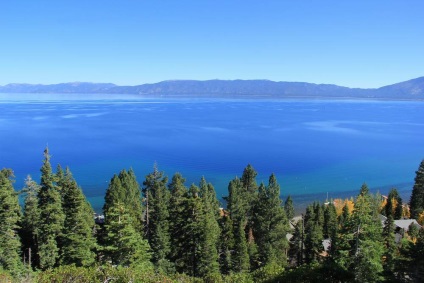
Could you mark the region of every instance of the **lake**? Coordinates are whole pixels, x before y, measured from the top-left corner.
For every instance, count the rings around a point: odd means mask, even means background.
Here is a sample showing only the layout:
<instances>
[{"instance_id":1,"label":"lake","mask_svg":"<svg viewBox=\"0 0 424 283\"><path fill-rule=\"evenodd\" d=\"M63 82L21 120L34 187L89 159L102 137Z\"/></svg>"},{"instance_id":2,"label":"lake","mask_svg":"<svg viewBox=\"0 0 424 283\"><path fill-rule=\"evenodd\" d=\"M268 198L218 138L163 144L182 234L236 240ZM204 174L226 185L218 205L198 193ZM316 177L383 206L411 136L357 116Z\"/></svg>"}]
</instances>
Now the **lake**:
<instances>
[{"instance_id":1,"label":"lake","mask_svg":"<svg viewBox=\"0 0 424 283\"><path fill-rule=\"evenodd\" d=\"M332 198L356 195L364 181L375 191L386 193L393 186L399 189L406 203L408 201L417 168L424 157L424 102L398 101L292 100L238 99L203 98L199 99L177 99L161 98L155 99L124 95L5 94L0 94L0 167L13 168L16 178L15 189L20 190L28 173L35 179L39 180L44 148L49 145L53 169L59 163L63 166L69 166L76 179L96 211L100 212L103 204L103 197L110 178L124 168L133 168L141 184L155 164L171 178L175 172L180 172L187 180L186 184L198 183L202 175L214 185L219 197L227 195L228 182L236 176L241 176L244 167L249 163L258 171L258 182L267 182L269 175L274 172L281 186L282 198L291 193L298 207L303 207L308 201Z\"/></svg>"}]
</instances>

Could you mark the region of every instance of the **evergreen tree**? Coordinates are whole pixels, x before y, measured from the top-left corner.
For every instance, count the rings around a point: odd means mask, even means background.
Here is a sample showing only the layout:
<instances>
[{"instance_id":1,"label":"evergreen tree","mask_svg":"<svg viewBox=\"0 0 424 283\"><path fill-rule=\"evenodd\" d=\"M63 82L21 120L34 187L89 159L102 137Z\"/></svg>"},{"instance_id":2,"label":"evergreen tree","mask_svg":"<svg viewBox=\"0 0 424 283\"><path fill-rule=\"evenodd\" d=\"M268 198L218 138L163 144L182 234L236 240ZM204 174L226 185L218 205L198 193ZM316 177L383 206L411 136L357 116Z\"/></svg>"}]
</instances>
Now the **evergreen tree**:
<instances>
[{"instance_id":1,"label":"evergreen tree","mask_svg":"<svg viewBox=\"0 0 424 283\"><path fill-rule=\"evenodd\" d=\"M199 275L199 262L201 250L201 241L203 225L202 221L205 219L202 216L202 200L199 196L199 189L196 185L192 184L189 189L185 199L184 198L182 216L185 220L182 227L180 238L181 242L179 243L180 249L185 252L180 254L175 263L178 271L181 273L185 273L191 276L198 277Z\"/></svg>"},{"instance_id":2,"label":"evergreen tree","mask_svg":"<svg viewBox=\"0 0 424 283\"><path fill-rule=\"evenodd\" d=\"M343 208L342 213L339 217L339 223L335 239L332 239L330 253L333 259L344 271L349 272L351 263L354 256L352 253L352 248L351 248L354 243L354 233L352 232L354 229L352 219L347 204Z\"/></svg>"},{"instance_id":3,"label":"evergreen tree","mask_svg":"<svg viewBox=\"0 0 424 283\"><path fill-rule=\"evenodd\" d=\"M268 186L261 184L259 188L258 197L254 210L254 217L253 221L254 225L254 234L260 256L261 265L274 264L285 266L287 261L287 256L288 242L286 235L289 230L289 224L284 209L281 204L280 193L280 187L274 174L272 174L269 179Z\"/></svg>"},{"instance_id":4,"label":"evergreen tree","mask_svg":"<svg viewBox=\"0 0 424 283\"><path fill-rule=\"evenodd\" d=\"M24 206L21 233L22 244L22 248L24 256L27 260L29 266L35 268L38 264L36 256L38 254L37 243L37 235L38 233L37 228L39 224L38 194L40 187L32 178L28 175L25 181L25 186L22 191L24 195Z\"/></svg>"},{"instance_id":5,"label":"evergreen tree","mask_svg":"<svg viewBox=\"0 0 424 283\"><path fill-rule=\"evenodd\" d=\"M185 212L184 212L186 201L187 193L187 189L184 184L185 180L180 173L175 173L172 179L168 186L170 193L169 212L170 216L169 223L170 238L171 242L170 251L170 257L173 262L182 262L180 260L185 252L183 243L185 239L184 238L183 228L184 228L186 221L184 217Z\"/></svg>"},{"instance_id":6,"label":"evergreen tree","mask_svg":"<svg viewBox=\"0 0 424 283\"><path fill-rule=\"evenodd\" d=\"M291 246L290 250L290 254L297 266L299 266L303 264L304 254L304 225L303 216L302 214L302 219L298 221L297 222L294 227L293 236L290 240L290 244Z\"/></svg>"},{"instance_id":7,"label":"evergreen tree","mask_svg":"<svg viewBox=\"0 0 424 283\"><path fill-rule=\"evenodd\" d=\"M324 211L324 219L323 232L324 238L328 238L333 239L336 235L338 222L337 224L337 218L336 209L333 203L330 203L325 206Z\"/></svg>"},{"instance_id":8,"label":"evergreen tree","mask_svg":"<svg viewBox=\"0 0 424 283\"><path fill-rule=\"evenodd\" d=\"M388 195L387 202L384 208L384 213L387 217L391 216L395 219L401 219L402 215L402 200L400 196L395 188L392 188L389 193Z\"/></svg>"},{"instance_id":9,"label":"evergreen tree","mask_svg":"<svg viewBox=\"0 0 424 283\"><path fill-rule=\"evenodd\" d=\"M220 230L221 230L219 242L219 260L220 270L222 274L229 274L232 270L233 265L232 264L232 253L234 249L235 243L233 229L233 223L230 217L224 211L224 215L219 219Z\"/></svg>"},{"instance_id":10,"label":"evergreen tree","mask_svg":"<svg viewBox=\"0 0 424 283\"><path fill-rule=\"evenodd\" d=\"M133 225L134 221L131 219L131 215L127 211L126 206L118 202L108 208L108 212L105 221L106 240L105 238L106 245L105 250L109 260L111 260L112 264L126 266L133 266L146 267L150 266L150 260L149 245L147 241L142 239L141 234L134 229Z\"/></svg>"},{"instance_id":11,"label":"evergreen tree","mask_svg":"<svg viewBox=\"0 0 424 283\"><path fill-rule=\"evenodd\" d=\"M395 227L393 217L392 215L389 215L386 220L384 224L383 232L384 252L383 257L384 259L383 266L386 276L390 276L394 272L395 266L396 251L397 249L395 241L395 237L394 233L395 231Z\"/></svg>"},{"instance_id":12,"label":"evergreen tree","mask_svg":"<svg viewBox=\"0 0 424 283\"><path fill-rule=\"evenodd\" d=\"M227 198L227 205L233 224L234 239L235 241L234 246L234 250L232 258L232 269L236 272L246 272L249 268L249 261L248 245L246 241L245 230L247 223L247 213L249 206L248 200L246 196L245 191L242 186L240 179L236 178L229 182L229 188L228 186L229 195Z\"/></svg>"},{"instance_id":13,"label":"evergreen tree","mask_svg":"<svg viewBox=\"0 0 424 283\"><path fill-rule=\"evenodd\" d=\"M422 160L418 169L416 172L415 183L413 187L413 188L410 200L410 206L411 218L413 219L417 219L420 213L424 212L424 160Z\"/></svg>"},{"instance_id":14,"label":"evergreen tree","mask_svg":"<svg viewBox=\"0 0 424 283\"><path fill-rule=\"evenodd\" d=\"M61 196L54 183L55 179L50 163L50 157L48 149L47 147L44 152L44 158L43 165L41 169L41 176L40 189L38 195L38 205L40 213L38 232L38 257L39 267L44 270L55 266L58 262L60 253L59 248L59 242L63 230L65 217L62 209Z\"/></svg>"},{"instance_id":15,"label":"evergreen tree","mask_svg":"<svg viewBox=\"0 0 424 283\"><path fill-rule=\"evenodd\" d=\"M165 173L159 172L155 164L153 172L147 175L145 180L143 183L143 191L148 201L149 218L146 222L146 235L152 251L152 259L158 270L167 273L172 272L172 266L169 260L170 252L170 244L171 244L169 228L169 212L168 208L169 202L169 192L166 186L168 178L163 174Z\"/></svg>"},{"instance_id":16,"label":"evergreen tree","mask_svg":"<svg viewBox=\"0 0 424 283\"><path fill-rule=\"evenodd\" d=\"M60 192L62 197L62 205L65 216L65 220L62 239L62 253L61 260L62 264L74 264L77 266L89 266L95 263L95 255L94 251L96 247L96 241L93 234L94 220L93 216L94 212L73 177L71 172L68 167L64 173L59 165L57 172L58 179L57 183L60 188Z\"/></svg>"},{"instance_id":17,"label":"evergreen tree","mask_svg":"<svg viewBox=\"0 0 424 283\"><path fill-rule=\"evenodd\" d=\"M242 176L240 180L242 189L242 193L246 207L245 211L246 215L246 220L244 225L244 229L246 234L248 245L248 250L251 264L253 265L257 260L257 246L254 239L253 233L254 225L253 221L254 215L254 207L257 200L257 190L258 188L256 180L257 173L253 167L249 163L244 170Z\"/></svg>"},{"instance_id":18,"label":"evergreen tree","mask_svg":"<svg viewBox=\"0 0 424 283\"><path fill-rule=\"evenodd\" d=\"M234 246L234 253L232 257L232 270L237 273L243 273L249 271L249 264L250 266L249 259L248 246L245 237L245 232L242 225L236 225L238 226L234 226L234 241L235 239Z\"/></svg>"},{"instance_id":19,"label":"evergreen tree","mask_svg":"<svg viewBox=\"0 0 424 283\"><path fill-rule=\"evenodd\" d=\"M11 178L13 177L13 173L11 169L2 169L0 172L0 269L6 270L15 276L20 275L23 270L20 258L20 252L21 246L20 239L18 234L19 228L18 224L20 220L21 216L20 206L19 206L17 194L14 190Z\"/></svg>"},{"instance_id":20,"label":"evergreen tree","mask_svg":"<svg viewBox=\"0 0 424 283\"><path fill-rule=\"evenodd\" d=\"M323 234L322 227L320 224L320 207L319 203L315 203L309 206L308 206L306 211L305 218L305 238L304 242L305 248L305 261L308 263L317 262L319 258L319 254L322 252L323 248L322 242L323 238Z\"/></svg>"},{"instance_id":21,"label":"evergreen tree","mask_svg":"<svg viewBox=\"0 0 424 283\"><path fill-rule=\"evenodd\" d=\"M105 202L103 208L104 213L106 218L108 212L110 207L114 206L118 202L125 206L127 213L129 213L132 220L134 229L140 233L144 232L143 231L143 210L141 196L141 192L140 187L137 181L133 170L131 168L129 171L123 170L117 175L113 176L109 184L105 197Z\"/></svg>"},{"instance_id":22,"label":"evergreen tree","mask_svg":"<svg viewBox=\"0 0 424 283\"><path fill-rule=\"evenodd\" d=\"M352 218L355 241L352 247L352 254L355 255L353 268L356 281L361 282L376 282L381 280L381 272L383 271L382 260L384 249L382 239L382 226L379 217L379 196L373 199L366 184L363 185L355 202L355 206Z\"/></svg>"},{"instance_id":23,"label":"evergreen tree","mask_svg":"<svg viewBox=\"0 0 424 283\"><path fill-rule=\"evenodd\" d=\"M207 183L203 176L199 185L200 191L199 191L202 201L202 222L203 226L201 231L200 244L201 252L199 260L199 275L202 277L207 277L219 274L218 251L218 242L220 234L220 228L218 223L219 213L219 203L216 197L215 191L212 185Z\"/></svg>"},{"instance_id":24,"label":"evergreen tree","mask_svg":"<svg viewBox=\"0 0 424 283\"><path fill-rule=\"evenodd\" d=\"M286 200L284 204L284 209L286 213L288 220L291 221L293 219L294 215L294 208L292 199L290 195L289 195Z\"/></svg>"}]
</instances>

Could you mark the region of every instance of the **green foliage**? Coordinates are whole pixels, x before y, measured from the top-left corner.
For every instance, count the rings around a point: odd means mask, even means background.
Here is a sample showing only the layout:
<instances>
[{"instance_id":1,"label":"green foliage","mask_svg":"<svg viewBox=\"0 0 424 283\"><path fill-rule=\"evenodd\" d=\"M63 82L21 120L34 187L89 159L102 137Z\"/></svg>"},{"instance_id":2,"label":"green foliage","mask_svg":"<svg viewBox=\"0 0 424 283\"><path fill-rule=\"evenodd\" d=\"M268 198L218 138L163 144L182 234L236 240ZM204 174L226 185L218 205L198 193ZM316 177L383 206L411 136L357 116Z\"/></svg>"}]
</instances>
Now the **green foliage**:
<instances>
[{"instance_id":1,"label":"green foliage","mask_svg":"<svg viewBox=\"0 0 424 283\"><path fill-rule=\"evenodd\" d=\"M21 274L23 270L23 268L20 257L21 242L18 233L19 228L18 224L21 217L21 213L18 201L17 193L14 190L11 178L13 177L13 173L11 169L2 169L0 172L0 268L10 272L13 276L17 276Z\"/></svg>"},{"instance_id":2,"label":"green foliage","mask_svg":"<svg viewBox=\"0 0 424 283\"><path fill-rule=\"evenodd\" d=\"M286 200L284 204L284 209L286 213L287 217L288 220L292 220L295 215L294 214L294 208L292 199L290 195L289 195Z\"/></svg>"},{"instance_id":3,"label":"green foliage","mask_svg":"<svg viewBox=\"0 0 424 283\"><path fill-rule=\"evenodd\" d=\"M152 252L152 260L159 271L167 273L173 273L173 267L169 259L171 250L170 246L171 244L169 226L169 208L168 210L170 196L166 186L167 180L163 173L158 171L156 165L153 172L147 175L143 185L144 186L143 191L146 201L146 236L149 242Z\"/></svg>"},{"instance_id":4,"label":"green foliage","mask_svg":"<svg viewBox=\"0 0 424 283\"><path fill-rule=\"evenodd\" d=\"M260 265L263 266L276 263L284 267L287 262L288 241L286 235L289 230L289 224L284 209L281 205L280 192L280 187L274 174L272 174L269 179L268 186L261 184L259 188L258 197L254 209L254 213L253 222L255 226L253 231L254 233L255 240L258 246Z\"/></svg>"},{"instance_id":5,"label":"green foliage","mask_svg":"<svg viewBox=\"0 0 424 283\"><path fill-rule=\"evenodd\" d=\"M234 226L234 241L235 239L234 246L234 251L232 257L231 265L233 271L238 273L243 272L247 272L249 269L249 258L247 242L246 242L244 230L242 225L237 225L239 226Z\"/></svg>"},{"instance_id":6,"label":"green foliage","mask_svg":"<svg viewBox=\"0 0 424 283\"><path fill-rule=\"evenodd\" d=\"M415 183L413 187L413 188L410 200L410 206L411 218L416 219L418 218L419 214L423 212L424 210L424 160L422 160L418 169L416 172Z\"/></svg>"},{"instance_id":7,"label":"green foliage","mask_svg":"<svg viewBox=\"0 0 424 283\"><path fill-rule=\"evenodd\" d=\"M27 262L30 261L29 264L33 269L38 265L37 261L36 263L38 251L37 240L39 221L39 214L40 212L38 208L38 194L40 187L32 178L28 175L25 181L25 186L22 191L24 195L24 204L23 217L20 231L22 243L22 250Z\"/></svg>"},{"instance_id":8,"label":"green foliage","mask_svg":"<svg viewBox=\"0 0 424 283\"><path fill-rule=\"evenodd\" d=\"M401 219L402 217L402 199L396 189L397 188L392 188L389 193L388 195L387 202L384 208L383 214L387 216L387 217L391 216L395 219Z\"/></svg>"},{"instance_id":9,"label":"green foliage","mask_svg":"<svg viewBox=\"0 0 424 283\"><path fill-rule=\"evenodd\" d=\"M90 205L87 201L82 191L78 186L72 175L72 174L68 167L64 173L59 165L57 172L58 184L62 198L62 205L65 216L65 221L62 236L62 248L61 263L66 265L69 264L74 264L77 266L89 266L94 264L96 256L94 252L97 246L95 238L93 234L94 220L93 215L94 213Z\"/></svg>"},{"instance_id":10,"label":"green foliage","mask_svg":"<svg viewBox=\"0 0 424 283\"><path fill-rule=\"evenodd\" d=\"M223 215L219 220L220 229L221 231L219 241L219 258L220 272L223 274L229 274L232 269L232 253L234 249L235 243L234 235L233 230L233 223L229 215Z\"/></svg>"},{"instance_id":11,"label":"green foliage","mask_svg":"<svg viewBox=\"0 0 424 283\"><path fill-rule=\"evenodd\" d=\"M190 187L182 204L184 208L182 212L182 219L184 219L184 223L182 223L179 246L181 253L178 254L175 260L176 267L178 272L185 273L192 276L199 276L199 271L198 269L201 250L202 220L203 220L202 213L202 201L199 195L199 188L193 184Z\"/></svg>"},{"instance_id":12,"label":"green foliage","mask_svg":"<svg viewBox=\"0 0 424 283\"><path fill-rule=\"evenodd\" d=\"M186 219L184 217L185 205L187 201L187 189L184 184L185 180L180 173L175 173L172 179L168 186L171 195L169 205L169 212L170 216L169 223L170 239L171 243L170 250L170 258L172 262L177 262L177 261L181 263L181 259L186 251L184 249L185 234L183 232L184 227L186 223Z\"/></svg>"},{"instance_id":13,"label":"green foliage","mask_svg":"<svg viewBox=\"0 0 424 283\"><path fill-rule=\"evenodd\" d=\"M395 188L389 194L389 200L383 210L388 217L383 230L379 217L381 196L371 194L364 183L354 203L353 214L346 205L337 220L335 205L314 203L307 207L305 217L296 223L289 247L286 235L290 231L287 216L293 217L293 205L290 195L283 206L280 197L280 187L273 173L267 185L256 186L256 171L248 164L241 179L234 178L228 185L227 210L221 210L213 186L202 177L198 188L195 184L186 189L182 175L176 172L167 188L167 177L156 169L146 177L143 188L145 211L142 205L141 192L133 171L123 170L112 178L105 196L105 222L102 231L102 250L97 246L94 235L93 211L69 170L58 167L56 174L52 173L49 152L45 149L40 187L29 177L25 180L24 195L24 212L22 220L16 193L13 188L11 169L0 170L0 281L5 282L372 282L419 282L424 275L424 230L413 225L409 227L408 237L395 244L393 219L399 216L402 201ZM420 200L423 165L418 170L411 202ZM323 238L332 239L329 254L323 253ZM288 253L294 268L286 271ZM33 273L23 265L22 257L27 265L40 270ZM142 238L144 230L151 244ZM96 267L96 258L105 265Z\"/></svg>"},{"instance_id":14,"label":"green foliage","mask_svg":"<svg viewBox=\"0 0 424 283\"><path fill-rule=\"evenodd\" d=\"M384 251L384 247L382 241L382 226L378 215L379 209L379 203L381 198L377 197L373 199L369 192L368 187L364 184L355 202L355 206L352 218L355 242L352 246L352 253L355 255L353 268L355 276L355 280L359 282L376 282L382 279L381 274L383 270L382 262L382 258Z\"/></svg>"},{"instance_id":15,"label":"green foliage","mask_svg":"<svg viewBox=\"0 0 424 283\"><path fill-rule=\"evenodd\" d=\"M131 216L127 211L127 209L122 203L115 203L114 206L110 207L107 217L105 220L105 227L106 235L105 242L106 246L104 247L107 257L114 265L131 266L137 266L146 267L150 266L150 261L149 245L146 240L143 240L140 234L135 230Z\"/></svg>"},{"instance_id":16,"label":"green foliage","mask_svg":"<svg viewBox=\"0 0 424 283\"><path fill-rule=\"evenodd\" d=\"M297 266L299 266L303 264L304 254L304 225L303 217L302 215L302 219L297 222L294 229L292 238L290 240L290 248L289 252L290 258L292 258Z\"/></svg>"},{"instance_id":17,"label":"green foliage","mask_svg":"<svg viewBox=\"0 0 424 283\"><path fill-rule=\"evenodd\" d=\"M77 267L74 265L62 265L54 269L51 269L41 272L37 275L37 283L64 283L62 282L71 283L87 283L98 282L98 276L97 272L99 272L94 268L85 268Z\"/></svg>"},{"instance_id":18,"label":"green foliage","mask_svg":"<svg viewBox=\"0 0 424 283\"><path fill-rule=\"evenodd\" d=\"M141 191L135 175L132 169L128 170L130 171L123 170L117 175L113 176L109 184L105 197L105 202L103 210L106 217L110 207L114 206L118 202L124 205L127 211L130 215L133 222L133 227L141 234L143 230L143 210L141 198Z\"/></svg>"},{"instance_id":19,"label":"green foliage","mask_svg":"<svg viewBox=\"0 0 424 283\"><path fill-rule=\"evenodd\" d=\"M47 147L44 152L44 158L43 165L41 169L41 176L40 189L38 195L38 205L40 213L38 232L38 257L39 267L43 270L54 267L58 263L59 257L59 242L62 235L64 224L65 216L63 212L60 193L54 183L55 179L50 163L50 157L48 149Z\"/></svg>"},{"instance_id":20,"label":"green foliage","mask_svg":"<svg viewBox=\"0 0 424 283\"><path fill-rule=\"evenodd\" d=\"M383 233L384 249L383 260L384 258L383 264L384 272L386 275L386 277L394 273L397 253L397 246L395 242L395 234L394 236L395 227L393 217L392 215L389 215L386 220L384 224Z\"/></svg>"},{"instance_id":21,"label":"green foliage","mask_svg":"<svg viewBox=\"0 0 424 283\"><path fill-rule=\"evenodd\" d=\"M305 229L304 243L305 247L305 261L308 263L317 262L320 258L320 254L323 250L322 241L324 237L323 232L322 225L324 222L324 216L323 211L319 203L315 203L312 205L308 206L306 212L304 221Z\"/></svg>"},{"instance_id":22,"label":"green foliage","mask_svg":"<svg viewBox=\"0 0 424 283\"><path fill-rule=\"evenodd\" d=\"M335 237L337 230L337 216L336 209L333 203L330 202L329 204L325 205L324 211L324 215L323 232L324 238L330 238L330 239Z\"/></svg>"},{"instance_id":23,"label":"green foliage","mask_svg":"<svg viewBox=\"0 0 424 283\"><path fill-rule=\"evenodd\" d=\"M200 245L201 253L199 259L199 276L202 277L212 278L219 274L218 251L220 232L220 228L218 223L219 211L219 204L217 200L215 191L212 185L207 183L203 176L199 185L202 202L202 223L200 241Z\"/></svg>"}]
</instances>

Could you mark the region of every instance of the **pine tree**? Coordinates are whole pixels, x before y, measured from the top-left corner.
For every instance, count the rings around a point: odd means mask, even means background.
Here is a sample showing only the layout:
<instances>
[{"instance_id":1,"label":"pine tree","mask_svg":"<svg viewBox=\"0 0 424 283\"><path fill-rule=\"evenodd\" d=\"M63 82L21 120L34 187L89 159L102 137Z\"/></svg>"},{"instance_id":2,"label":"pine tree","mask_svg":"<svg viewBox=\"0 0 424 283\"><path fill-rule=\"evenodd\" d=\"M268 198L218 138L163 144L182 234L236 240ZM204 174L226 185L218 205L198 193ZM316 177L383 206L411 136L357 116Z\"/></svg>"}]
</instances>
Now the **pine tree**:
<instances>
[{"instance_id":1,"label":"pine tree","mask_svg":"<svg viewBox=\"0 0 424 283\"><path fill-rule=\"evenodd\" d=\"M290 254L292 259L295 260L296 265L299 266L303 264L304 254L304 225L303 216L302 214L302 219L298 221L295 225L294 231L293 232L293 236L290 240Z\"/></svg>"},{"instance_id":2,"label":"pine tree","mask_svg":"<svg viewBox=\"0 0 424 283\"><path fill-rule=\"evenodd\" d=\"M199 193L202 200L202 222L203 226L201 231L200 244L201 252L199 260L199 275L202 277L210 277L219 274L218 251L218 242L220 234L220 228L218 223L219 213L219 203L216 197L215 191L212 185L207 183L203 176L199 185Z\"/></svg>"},{"instance_id":3,"label":"pine tree","mask_svg":"<svg viewBox=\"0 0 424 283\"><path fill-rule=\"evenodd\" d=\"M294 208L292 199L290 195L289 195L286 200L284 204L284 209L286 213L287 217L287 218L290 222L293 218L294 216Z\"/></svg>"},{"instance_id":4,"label":"pine tree","mask_svg":"<svg viewBox=\"0 0 424 283\"><path fill-rule=\"evenodd\" d=\"M395 219L401 219L402 215L402 200L396 189L397 188L392 188L389 193L388 195L387 202L384 208L384 213L387 217L391 216Z\"/></svg>"},{"instance_id":5,"label":"pine tree","mask_svg":"<svg viewBox=\"0 0 424 283\"><path fill-rule=\"evenodd\" d=\"M332 239L330 253L332 258L344 271L349 272L353 257L352 250L352 246L354 242L354 226L351 215L348 208L347 203L343 208L342 213L339 217L338 223L338 227L335 239Z\"/></svg>"},{"instance_id":6,"label":"pine tree","mask_svg":"<svg viewBox=\"0 0 424 283\"><path fill-rule=\"evenodd\" d=\"M336 236L337 228L337 218L336 209L333 203L330 203L325 206L324 211L324 219L323 232L324 238L328 238L332 239Z\"/></svg>"},{"instance_id":7,"label":"pine tree","mask_svg":"<svg viewBox=\"0 0 424 283\"><path fill-rule=\"evenodd\" d=\"M285 266L287 261L288 239L287 241L286 235L289 230L289 225L280 197L280 187L274 174L272 174L269 179L268 187L262 184L259 187L258 198L254 210L254 234L260 255L261 265L273 264L277 264L281 266Z\"/></svg>"},{"instance_id":8,"label":"pine tree","mask_svg":"<svg viewBox=\"0 0 424 283\"><path fill-rule=\"evenodd\" d=\"M395 241L395 234L394 236L395 227L393 217L392 215L389 215L386 220L384 224L383 232L384 250L383 258L384 258L383 266L386 276L390 276L394 272L395 266L396 251L397 249Z\"/></svg>"},{"instance_id":9,"label":"pine tree","mask_svg":"<svg viewBox=\"0 0 424 283\"><path fill-rule=\"evenodd\" d=\"M381 222L379 218L379 204L381 198L377 197L373 199L366 184L363 185L355 202L355 207L352 216L352 221L354 232L355 241L351 248L354 255L354 263L353 268L356 280L360 282L376 282L381 280L381 272L383 271L382 260L384 249L382 239L382 229Z\"/></svg>"},{"instance_id":10,"label":"pine tree","mask_svg":"<svg viewBox=\"0 0 424 283\"><path fill-rule=\"evenodd\" d=\"M77 266L89 266L95 263L95 255L94 251L96 247L96 241L93 234L94 220L93 216L94 212L73 177L71 172L68 167L65 173L59 166L57 172L58 181L57 183L60 188L60 192L62 197L62 205L65 216L65 221L62 239L62 249L61 264L74 264Z\"/></svg>"},{"instance_id":11,"label":"pine tree","mask_svg":"<svg viewBox=\"0 0 424 283\"><path fill-rule=\"evenodd\" d=\"M54 267L58 262L60 253L59 248L59 242L63 229L65 217L63 213L60 193L54 183L55 180L50 163L50 157L48 149L47 147L44 152L44 157L43 165L41 169L41 175L40 190L38 194L38 205L40 213L40 218L38 230L38 247L39 267L43 270Z\"/></svg>"},{"instance_id":12,"label":"pine tree","mask_svg":"<svg viewBox=\"0 0 424 283\"><path fill-rule=\"evenodd\" d=\"M170 258L172 262L181 262L182 255L186 252L183 247L184 238L183 227L185 226L186 220L184 217L184 212L186 201L187 193L187 189L184 184L185 180L180 173L175 173L171 181L168 186L170 192L169 211L170 216L169 223L170 238L171 242L170 251Z\"/></svg>"},{"instance_id":13,"label":"pine tree","mask_svg":"<svg viewBox=\"0 0 424 283\"><path fill-rule=\"evenodd\" d=\"M13 177L13 173L11 169L2 169L0 172L0 268L8 271L15 276L19 276L23 270L20 258L20 252L21 246L20 239L18 234L19 228L18 224L20 220L21 216L20 206L19 206L17 194L14 190L11 178Z\"/></svg>"},{"instance_id":14,"label":"pine tree","mask_svg":"<svg viewBox=\"0 0 424 283\"><path fill-rule=\"evenodd\" d=\"M322 227L320 224L320 207L319 203L315 203L309 206L308 206L306 211L305 218L305 238L304 242L305 248L305 260L307 263L316 262L319 260L319 254L322 252L323 248L322 242L323 238L323 234Z\"/></svg>"},{"instance_id":15,"label":"pine tree","mask_svg":"<svg viewBox=\"0 0 424 283\"><path fill-rule=\"evenodd\" d=\"M173 268L169 259L171 248L170 249L171 242L169 228L169 212L168 208L169 202L169 192L166 186L167 182L167 177L165 177L163 172L159 172L155 164L153 172L147 175L145 180L143 183L143 192L148 200L149 218L146 222L146 235L152 251L152 259L158 270L167 273L171 273Z\"/></svg>"},{"instance_id":16,"label":"pine tree","mask_svg":"<svg viewBox=\"0 0 424 283\"><path fill-rule=\"evenodd\" d=\"M143 233L143 210L141 196L141 191L135 175L132 169L128 170L130 171L123 170L117 175L113 176L109 184L105 197L105 202L103 208L104 213L105 217L110 207L114 206L118 202L125 205L127 211L130 215L133 222L133 226L139 233Z\"/></svg>"},{"instance_id":17,"label":"pine tree","mask_svg":"<svg viewBox=\"0 0 424 283\"><path fill-rule=\"evenodd\" d=\"M410 206L411 218L413 219L417 219L420 213L424 212L424 160L422 160L418 169L416 172L415 183L413 187L413 188L410 200Z\"/></svg>"},{"instance_id":18,"label":"pine tree","mask_svg":"<svg viewBox=\"0 0 424 283\"><path fill-rule=\"evenodd\" d=\"M182 227L180 238L181 242L179 243L180 249L184 252L177 258L175 263L178 271L181 273L185 273L191 276L198 277L199 275L199 262L201 250L201 240L203 225L202 221L205 219L202 216L202 201L199 195L199 189L196 185L192 184L189 189L183 203L183 207L182 216L185 220Z\"/></svg>"},{"instance_id":19,"label":"pine tree","mask_svg":"<svg viewBox=\"0 0 424 283\"><path fill-rule=\"evenodd\" d=\"M250 266L249 259L248 248L247 243L245 237L245 232L243 228L243 225L236 225L238 226L234 226L234 241L235 239L234 246L234 252L232 258L232 270L237 273L243 273L249 271L249 264Z\"/></svg>"},{"instance_id":20,"label":"pine tree","mask_svg":"<svg viewBox=\"0 0 424 283\"><path fill-rule=\"evenodd\" d=\"M230 182L228 187L229 195L226 199L227 199L227 207L229 211L233 224L233 230L235 243L234 244L234 251L232 257L232 270L236 272L246 272L249 268L249 262L248 245L246 241L245 230L247 223L247 212L249 208L248 200L246 196L245 191L242 186L242 182L237 177Z\"/></svg>"},{"instance_id":21,"label":"pine tree","mask_svg":"<svg viewBox=\"0 0 424 283\"><path fill-rule=\"evenodd\" d=\"M232 270L233 265L232 264L232 253L234 249L235 243L233 229L233 223L229 215L225 214L219 219L220 230L221 230L219 242L219 258L220 272L223 274L229 274Z\"/></svg>"},{"instance_id":22,"label":"pine tree","mask_svg":"<svg viewBox=\"0 0 424 283\"><path fill-rule=\"evenodd\" d=\"M23 254L27 260L28 264L31 268L35 268L38 264L36 256L38 253L37 243L39 220L38 198L38 194L40 187L32 178L28 175L25 181L25 186L22 191L24 195L24 206L21 232L22 246Z\"/></svg>"},{"instance_id":23,"label":"pine tree","mask_svg":"<svg viewBox=\"0 0 424 283\"><path fill-rule=\"evenodd\" d=\"M141 234L134 229L133 224L135 222L131 219L131 215L127 211L126 205L118 202L108 208L108 213L105 220L106 240L105 238L106 245L105 250L109 260L111 260L112 264L124 266L137 266L146 268L150 266L150 260L149 245L147 241L142 239Z\"/></svg>"},{"instance_id":24,"label":"pine tree","mask_svg":"<svg viewBox=\"0 0 424 283\"><path fill-rule=\"evenodd\" d=\"M254 225L253 220L254 216L254 212L253 210L258 197L257 192L258 188L256 180L257 173L253 167L249 163L244 170L242 176L240 180L241 181L242 193L246 207L245 214L246 212L246 220L244 225L244 229L246 234L249 256L251 265L255 265L255 262L257 262L257 245L254 238L253 233Z\"/></svg>"}]
</instances>

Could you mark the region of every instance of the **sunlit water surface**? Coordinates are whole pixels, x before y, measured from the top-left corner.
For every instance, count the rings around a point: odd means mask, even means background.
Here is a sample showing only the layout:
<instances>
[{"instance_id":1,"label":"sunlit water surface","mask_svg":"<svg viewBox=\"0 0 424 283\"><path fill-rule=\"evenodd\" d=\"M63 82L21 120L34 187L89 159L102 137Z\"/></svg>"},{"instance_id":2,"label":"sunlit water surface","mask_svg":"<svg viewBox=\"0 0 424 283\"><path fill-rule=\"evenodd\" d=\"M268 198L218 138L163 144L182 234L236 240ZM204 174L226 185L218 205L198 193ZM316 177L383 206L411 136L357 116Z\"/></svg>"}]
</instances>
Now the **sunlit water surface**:
<instances>
[{"instance_id":1,"label":"sunlit water surface","mask_svg":"<svg viewBox=\"0 0 424 283\"><path fill-rule=\"evenodd\" d=\"M79 184L96 210L101 211L104 194L111 176L124 168L133 168L141 184L155 164L171 178L175 172L180 172L187 180L186 184L198 183L202 175L215 186L218 197L226 196L228 183L233 177L241 175L244 167L249 163L258 171L258 182L266 182L270 173L275 173L281 186L281 192L283 199L290 193L299 207L313 200L325 200L328 192L329 199L357 194L362 183L366 182L373 190L385 193L394 185L408 201L416 170L424 155L424 102L297 100L282 100L188 99L151 99L125 95L78 95L0 94L0 167L13 168L16 178L15 189L22 189L26 175L31 174L35 180L39 180L44 148L48 145L52 156L52 165L69 166Z\"/></svg>"}]
</instances>

